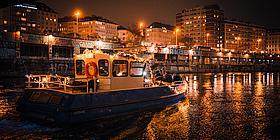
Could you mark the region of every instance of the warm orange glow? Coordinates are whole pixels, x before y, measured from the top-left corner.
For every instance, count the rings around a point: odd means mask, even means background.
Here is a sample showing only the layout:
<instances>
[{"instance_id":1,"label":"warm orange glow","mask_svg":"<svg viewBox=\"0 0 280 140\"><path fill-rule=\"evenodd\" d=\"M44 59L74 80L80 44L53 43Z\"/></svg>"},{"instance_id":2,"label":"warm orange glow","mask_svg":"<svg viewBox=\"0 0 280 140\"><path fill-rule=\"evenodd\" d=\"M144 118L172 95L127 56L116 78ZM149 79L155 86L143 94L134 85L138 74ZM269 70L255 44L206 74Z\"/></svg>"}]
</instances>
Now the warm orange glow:
<instances>
[{"instance_id":1,"label":"warm orange glow","mask_svg":"<svg viewBox=\"0 0 280 140\"><path fill-rule=\"evenodd\" d=\"M235 39L239 41L240 39L241 41L241 37L235 37Z\"/></svg>"},{"instance_id":2,"label":"warm orange glow","mask_svg":"<svg viewBox=\"0 0 280 140\"><path fill-rule=\"evenodd\" d=\"M210 33L207 33L206 36L209 37L210 35Z\"/></svg>"},{"instance_id":3,"label":"warm orange glow","mask_svg":"<svg viewBox=\"0 0 280 140\"><path fill-rule=\"evenodd\" d=\"M181 30L178 28L176 28L175 31L178 32Z\"/></svg>"},{"instance_id":4,"label":"warm orange glow","mask_svg":"<svg viewBox=\"0 0 280 140\"><path fill-rule=\"evenodd\" d=\"M142 28L144 25L144 23L142 22L139 23L139 28Z\"/></svg>"},{"instance_id":5,"label":"warm orange glow","mask_svg":"<svg viewBox=\"0 0 280 140\"><path fill-rule=\"evenodd\" d=\"M81 15L80 11L77 10L74 14L76 16L80 16Z\"/></svg>"}]
</instances>

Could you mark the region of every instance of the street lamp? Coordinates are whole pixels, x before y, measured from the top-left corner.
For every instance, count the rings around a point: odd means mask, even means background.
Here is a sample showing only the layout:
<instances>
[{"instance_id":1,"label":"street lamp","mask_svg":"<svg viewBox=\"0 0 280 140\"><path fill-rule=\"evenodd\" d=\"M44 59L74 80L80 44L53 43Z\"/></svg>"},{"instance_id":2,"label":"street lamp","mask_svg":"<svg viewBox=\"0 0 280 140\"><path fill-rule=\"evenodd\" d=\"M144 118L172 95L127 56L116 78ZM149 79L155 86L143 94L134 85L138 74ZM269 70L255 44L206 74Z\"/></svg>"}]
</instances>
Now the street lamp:
<instances>
[{"instance_id":1,"label":"street lamp","mask_svg":"<svg viewBox=\"0 0 280 140\"><path fill-rule=\"evenodd\" d=\"M141 30L144 24L141 22L139 23L139 27Z\"/></svg>"},{"instance_id":2,"label":"street lamp","mask_svg":"<svg viewBox=\"0 0 280 140\"><path fill-rule=\"evenodd\" d=\"M257 39L257 52L259 48L259 43L263 40L261 39Z\"/></svg>"},{"instance_id":3,"label":"street lamp","mask_svg":"<svg viewBox=\"0 0 280 140\"><path fill-rule=\"evenodd\" d=\"M208 39L210 35L210 33L207 33L206 36L206 42L207 46L209 46L208 41Z\"/></svg>"},{"instance_id":4,"label":"street lamp","mask_svg":"<svg viewBox=\"0 0 280 140\"><path fill-rule=\"evenodd\" d=\"M139 23L139 28L141 36L144 36L144 32L143 29L144 23L142 22Z\"/></svg>"},{"instance_id":5,"label":"street lamp","mask_svg":"<svg viewBox=\"0 0 280 140\"><path fill-rule=\"evenodd\" d=\"M76 11L74 15L76 16L76 19L77 29L74 35L74 38L76 38L79 30L79 25L78 27L79 21L80 12L78 11Z\"/></svg>"},{"instance_id":6,"label":"street lamp","mask_svg":"<svg viewBox=\"0 0 280 140\"><path fill-rule=\"evenodd\" d=\"M179 31L178 27L177 29L176 27L175 31L176 43L176 47L178 43L176 42L178 42L177 39L178 38L177 35Z\"/></svg>"},{"instance_id":7,"label":"street lamp","mask_svg":"<svg viewBox=\"0 0 280 140\"><path fill-rule=\"evenodd\" d=\"M230 61L232 53L230 51L228 54L229 58L228 62L230 63Z\"/></svg>"}]
</instances>

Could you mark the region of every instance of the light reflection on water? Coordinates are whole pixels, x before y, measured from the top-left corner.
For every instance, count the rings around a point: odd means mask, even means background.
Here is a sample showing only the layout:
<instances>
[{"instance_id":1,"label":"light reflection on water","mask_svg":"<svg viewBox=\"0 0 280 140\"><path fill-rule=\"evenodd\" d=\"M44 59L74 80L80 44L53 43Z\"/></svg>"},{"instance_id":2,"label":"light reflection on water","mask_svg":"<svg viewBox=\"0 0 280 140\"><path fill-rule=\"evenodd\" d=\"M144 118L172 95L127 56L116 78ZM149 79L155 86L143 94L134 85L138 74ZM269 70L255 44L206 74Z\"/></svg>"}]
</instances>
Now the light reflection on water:
<instances>
[{"instance_id":1,"label":"light reflection on water","mask_svg":"<svg viewBox=\"0 0 280 140\"><path fill-rule=\"evenodd\" d=\"M165 112L163 111L154 116L151 122L146 129L148 133L154 135L148 135L147 139L168 138L209 139L278 139L279 137L280 116L279 93L280 88L279 77L279 73L219 73L217 74L188 74L184 75L188 81L188 93L187 98L185 101L178 104L178 111L172 114L165 116Z\"/></svg>"},{"instance_id":2,"label":"light reflection on water","mask_svg":"<svg viewBox=\"0 0 280 140\"><path fill-rule=\"evenodd\" d=\"M280 127L280 74L276 73L209 73L205 74L186 74L182 76L188 81L187 92L187 98L181 102L164 110L154 114L146 115L133 119L125 120L125 124L119 125L123 128L117 128L117 131L111 129L107 132L97 133L96 128L88 127L78 127L71 131L67 129L60 132L52 132L58 129L50 129L31 124L32 128L27 130L22 130L26 122L16 122L17 126L22 126L10 130L20 133L18 136L27 134L27 138L37 138L43 136L46 138L77 138L104 138L99 135L106 135L105 138L120 139L127 138L160 139L280 139L279 131ZM12 106L14 101L3 98L0 101L0 112L1 118L8 116L14 111ZM0 120L0 124L10 125L11 129L14 122L4 120ZM0 126L0 132L6 128ZM10 132L5 134L10 135Z\"/></svg>"}]
</instances>

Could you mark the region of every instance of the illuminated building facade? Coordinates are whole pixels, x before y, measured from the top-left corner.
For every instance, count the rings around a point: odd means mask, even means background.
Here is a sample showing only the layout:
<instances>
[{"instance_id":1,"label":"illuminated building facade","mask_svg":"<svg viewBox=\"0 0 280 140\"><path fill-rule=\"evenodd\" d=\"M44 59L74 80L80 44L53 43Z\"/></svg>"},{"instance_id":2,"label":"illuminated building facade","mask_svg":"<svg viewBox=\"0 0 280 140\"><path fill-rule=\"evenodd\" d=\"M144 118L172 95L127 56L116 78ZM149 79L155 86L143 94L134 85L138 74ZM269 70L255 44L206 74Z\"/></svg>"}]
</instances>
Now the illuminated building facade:
<instances>
[{"instance_id":1,"label":"illuminated building facade","mask_svg":"<svg viewBox=\"0 0 280 140\"><path fill-rule=\"evenodd\" d=\"M278 28L277 30L275 29L271 30L268 31L267 39L267 43L266 50L268 53L275 54L280 54L280 31Z\"/></svg>"},{"instance_id":2,"label":"illuminated building facade","mask_svg":"<svg viewBox=\"0 0 280 140\"><path fill-rule=\"evenodd\" d=\"M44 34L48 34L55 33L57 30L57 25L58 16L57 12L56 12L46 5L42 3L38 2L32 2L28 3L18 4L16 5L0 9L0 27L1 31L6 32L12 32L19 31L25 33Z\"/></svg>"},{"instance_id":3,"label":"illuminated building facade","mask_svg":"<svg viewBox=\"0 0 280 140\"><path fill-rule=\"evenodd\" d=\"M247 23L238 21L230 20L225 20L225 49L229 49L239 51L249 51L260 52L264 50L265 50L266 36L266 31L265 27Z\"/></svg>"},{"instance_id":4,"label":"illuminated building facade","mask_svg":"<svg viewBox=\"0 0 280 140\"><path fill-rule=\"evenodd\" d=\"M121 26L119 26L118 29L118 37L120 40L120 42L125 43L132 43L135 39L135 38L132 32L125 28Z\"/></svg>"},{"instance_id":5,"label":"illuminated building facade","mask_svg":"<svg viewBox=\"0 0 280 140\"><path fill-rule=\"evenodd\" d=\"M174 44L175 42L175 30L174 32L175 27L170 25L165 24L157 22L154 22L146 28L146 41L150 43L152 43L156 45L163 45Z\"/></svg>"},{"instance_id":6,"label":"illuminated building facade","mask_svg":"<svg viewBox=\"0 0 280 140\"><path fill-rule=\"evenodd\" d=\"M90 16L88 17L79 18L77 23L77 19L74 17L68 17L60 18L59 21L59 25L58 30L60 33L61 34L65 35L69 35L77 33L79 37L86 39L88 38L92 38L97 39L99 38L106 41L113 40L117 40L118 34L117 27L120 26L104 18L97 16ZM78 27L77 25L78 22ZM78 33L77 31L78 29Z\"/></svg>"},{"instance_id":7,"label":"illuminated building facade","mask_svg":"<svg viewBox=\"0 0 280 140\"><path fill-rule=\"evenodd\" d=\"M213 48L223 48L224 46L224 26L223 22L224 18L224 13L220 8L218 5L207 5L209 6L205 6L197 7L189 9L185 9L180 12L176 14L176 27L180 27L180 31L183 38L190 38L192 39L192 43L196 46L209 46Z\"/></svg>"}]
</instances>

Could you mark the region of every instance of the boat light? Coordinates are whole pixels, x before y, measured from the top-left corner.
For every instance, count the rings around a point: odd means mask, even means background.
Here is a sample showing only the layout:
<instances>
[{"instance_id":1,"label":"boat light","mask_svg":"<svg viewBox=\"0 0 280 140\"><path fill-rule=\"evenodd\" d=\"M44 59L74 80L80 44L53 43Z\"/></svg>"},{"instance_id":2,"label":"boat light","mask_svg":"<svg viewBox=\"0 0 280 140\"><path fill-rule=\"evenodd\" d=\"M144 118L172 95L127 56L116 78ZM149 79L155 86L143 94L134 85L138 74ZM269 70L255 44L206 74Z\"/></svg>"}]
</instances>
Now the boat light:
<instances>
[{"instance_id":1,"label":"boat light","mask_svg":"<svg viewBox=\"0 0 280 140\"><path fill-rule=\"evenodd\" d=\"M47 78L45 77L43 77L42 80L42 82L47 82Z\"/></svg>"},{"instance_id":2,"label":"boat light","mask_svg":"<svg viewBox=\"0 0 280 140\"><path fill-rule=\"evenodd\" d=\"M120 72L116 75L118 76L122 76L122 72Z\"/></svg>"},{"instance_id":3,"label":"boat light","mask_svg":"<svg viewBox=\"0 0 280 140\"><path fill-rule=\"evenodd\" d=\"M147 72L145 70L143 73L143 76L146 76L147 74Z\"/></svg>"},{"instance_id":4,"label":"boat light","mask_svg":"<svg viewBox=\"0 0 280 140\"><path fill-rule=\"evenodd\" d=\"M150 79L144 79L144 82L147 83L151 81Z\"/></svg>"}]
</instances>

